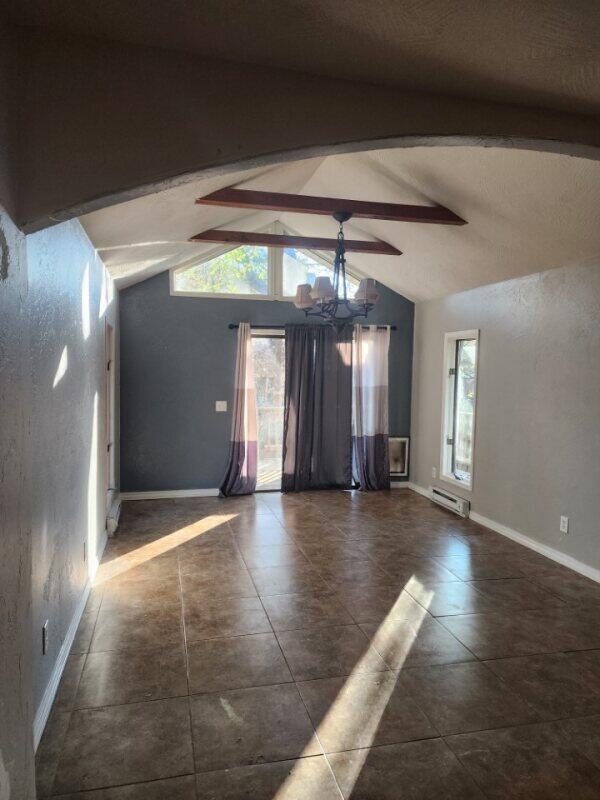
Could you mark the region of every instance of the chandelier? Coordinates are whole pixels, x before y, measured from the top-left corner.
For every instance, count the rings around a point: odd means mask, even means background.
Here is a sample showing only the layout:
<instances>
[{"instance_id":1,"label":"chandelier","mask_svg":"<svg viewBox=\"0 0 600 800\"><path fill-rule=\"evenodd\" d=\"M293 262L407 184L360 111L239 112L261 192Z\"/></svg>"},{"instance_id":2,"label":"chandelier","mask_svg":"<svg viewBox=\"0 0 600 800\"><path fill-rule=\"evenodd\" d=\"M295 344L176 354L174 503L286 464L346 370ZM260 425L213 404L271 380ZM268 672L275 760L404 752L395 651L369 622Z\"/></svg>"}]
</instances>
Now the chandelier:
<instances>
[{"instance_id":1,"label":"chandelier","mask_svg":"<svg viewBox=\"0 0 600 800\"><path fill-rule=\"evenodd\" d=\"M343 224L353 216L347 212L337 212L332 215L339 225L333 270L333 284L329 277L316 277L313 287L307 283L297 285L294 303L297 308L302 309L307 317L312 316L321 318L334 325L350 322L357 317L366 317L374 307L379 297L374 279L362 279L353 298L347 298L345 245Z\"/></svg>"}]
</instances>

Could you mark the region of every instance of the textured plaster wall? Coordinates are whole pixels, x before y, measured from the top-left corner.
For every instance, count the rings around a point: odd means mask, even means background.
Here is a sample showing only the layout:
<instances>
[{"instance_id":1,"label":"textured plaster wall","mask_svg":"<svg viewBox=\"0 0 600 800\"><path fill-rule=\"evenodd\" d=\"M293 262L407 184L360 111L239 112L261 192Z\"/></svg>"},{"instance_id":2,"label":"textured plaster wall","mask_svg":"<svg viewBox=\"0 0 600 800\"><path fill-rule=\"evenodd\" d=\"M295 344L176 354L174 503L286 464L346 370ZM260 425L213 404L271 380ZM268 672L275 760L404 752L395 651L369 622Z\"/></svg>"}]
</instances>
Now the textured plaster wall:
<instances>
[{"instance_id":1,"label":"textured plaster wall","mask_svg":"<svg viewBox=\"0 0 600 800\"><path fill-rule=\"evenodd\" d=\"M32 588L34 700L37 709L47 685L62 643L88 578L88 572L103 545L106 513L105 454L105 321L117 321L116 302L111 281L79 223L72 221L26 237L29 278L28 303L30 330L31 415L29 426L33 445L31 521L32 527ZM49 653L41 656L41 630L45 620L49 620Z\"/></svg>"},{"instance_id":2,"label":"textured plaster wall","mask_svg":"<svg viewBox=\"0 0 600 800\"><path fill-rule=\"evenodd\" d=\"M16 77L15 73L16 53L15 42L10 30L0 18L0 201L6 210L14 219L16 211L16 194L14 180L16 141L16 114L15 110L16 92Z\"/></svg>"},{"instance_id":3,"label":"textured plaster wall","mask_svg":"<svg viewBox=\"0 0 600 800\"><path fill-rule=\"evenodd\" d=\"M0 279L0 800L28 800L34 797L32 720L33 716L31 644L31 585L30 446L29 423L31 411L31 379L28 362L28 326L26 313L27 275L24 235L20 234L5 211L0 206L0 253L3 269Z\"/></svg>"},{"instance_id":4,"label":"textured plaster wall","mask_svg":"<svg viewBox=\"0 0 600 800\"><path fill-rule=\"evenodd\" d=\"M312 154L365 148L364 142L379 140L379 144L428 143L428 137L448 137L450 143L464 137L478 144L497 136L505 146L517 146L520 139L535 139L541 149L592 153L600 145L597 118L527 106L480 101L465 97L401 90L365 82L329 79L292 71L207 59L182 52L75 37L60 37L40 29L22 28L18 30L24 100L20 105L20 186L19 221L30 230L122 200L185 180L187 175L209 169L228 170L227 165L282 161L290 151L311 149Z\"/></svg>"},{"instance_id":5,"label":"textured plaster wall","mask_svg":"<svg viewBox=\"0 0 600 800\"><path fill-rule=\"evenodd\" d=\"M596 568L600 568L600 530L597 507L600 473L600 260L582 265L558 269L465 292L416 305L413 399L413 441L411 479L425 488L432 484L444 486L443 481L432 479L432 467L440 467L443 333L478 328L480 332L479 372L474 462L473 493L457 491L472 500L473 510ZM570 518L570 534L560 540L559 519L562 514Z\"/></svg>"},{"instance_id":6,"label":"textured plaster wall","mask_svg":"<svg viewBox=\"0 0 600 800\"><path fill-rule=\"evenodd\" d=\"M227 329L230 322L248 321L255 325L305 321L304 315L289 302L207 299L171 296L169 292L169 274L165 272L120 292L121 366L121 485L122 491L138 491L218 487L223 477L228 457L237 331ZM408 435L410 430L411 373L414 304L380 284L381 297L372 321L397 325L399 329L391 334L390 359L390 430L393 435ZM215 413L215 400L228 400L228 413Z\"/></svg>"}]
</instances>

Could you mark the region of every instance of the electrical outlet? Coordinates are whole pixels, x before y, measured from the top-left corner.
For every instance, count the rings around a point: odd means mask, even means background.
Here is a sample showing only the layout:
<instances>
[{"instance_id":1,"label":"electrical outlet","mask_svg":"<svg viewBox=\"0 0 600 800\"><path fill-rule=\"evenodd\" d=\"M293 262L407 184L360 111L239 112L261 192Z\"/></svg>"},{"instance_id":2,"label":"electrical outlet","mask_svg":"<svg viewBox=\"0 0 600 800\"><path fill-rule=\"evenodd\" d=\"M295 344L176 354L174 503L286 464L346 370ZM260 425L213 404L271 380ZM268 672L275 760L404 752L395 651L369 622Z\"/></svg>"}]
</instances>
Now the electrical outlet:
<instances>
[{"instance_id":1,"label":"electrical outlet","mask_svg":"<svg viewBox=\"0 0 600 800\"><path fill-rule=\"evenodd\" d=\"M437 478L437 470L434 466L432 469L432 478Z\"/></svg>"},{"instance_id":2,"label":"electrical outlet","mask_svg":"<svg viewBox=\"0 0 600 800\"><path fill-rule=\"evenodd\" d=\"M566 516L561 516L560 519L560 532L566 536L569 532L569 518Z\"/></svg>"},{"instance_id":3,"label":"electrical outlet","mask_svg":"<svg viewBox=\"0 0 600 800\"><path fill-rule=\"evenodd\" d=\"M226 412L227 410L227 401L222 400L220 401L216 401L215 404L215 411L218 412Z\"/></svg>"},{"instance_id":4,"label":"electrical outlet","mask_svg":"<svg viewBox=\"0 0 600 800\"><path fill-rule=\"evenodd\" d=\"M42 655L46 655L48 651L49 643L48 628L49 624L49 620L46 620L42 628Z\"/></svg>"}]
</instances>

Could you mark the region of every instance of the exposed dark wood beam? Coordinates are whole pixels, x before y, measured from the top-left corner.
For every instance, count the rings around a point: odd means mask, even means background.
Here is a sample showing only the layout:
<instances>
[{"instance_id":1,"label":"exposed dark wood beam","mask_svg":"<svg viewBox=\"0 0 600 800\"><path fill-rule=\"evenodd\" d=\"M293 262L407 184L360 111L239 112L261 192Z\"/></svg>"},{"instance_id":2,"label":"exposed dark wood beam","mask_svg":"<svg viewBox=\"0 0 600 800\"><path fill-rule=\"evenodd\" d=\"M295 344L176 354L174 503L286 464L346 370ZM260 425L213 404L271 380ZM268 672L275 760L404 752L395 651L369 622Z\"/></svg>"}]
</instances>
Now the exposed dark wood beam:
<instances>
[{"instance_id":1,"label":"exposed dark wood beam","mask_svg":"<svg viewBox=\"0 0 600 800\"><path fill-rule=\"evenodd\" d=\"M210 229L191 237L189 241L198 242L212 242L274 247L291 247L316 250L336 251L337 239L317 237L312 237L226 230ZM400 256L401 252L391 245L382 241L372 241L350 240L345 239L345 251Z\"/></svg>"},{"instance_id":2,"label":"exposed dark wood beam","mask_svg":"<svg viewBox=\"0 0 600 800\"><path fill-rule=\"evenodd\" d=\"M358 218L453 225L463 225L467 222L445 207L439 206L427 206L353 200L239 189L228 186L196 200L197 204L283 212L303 213L330 216L334 213L343 211L351 213L353 217Z\"/></svg>"}]
</instances>

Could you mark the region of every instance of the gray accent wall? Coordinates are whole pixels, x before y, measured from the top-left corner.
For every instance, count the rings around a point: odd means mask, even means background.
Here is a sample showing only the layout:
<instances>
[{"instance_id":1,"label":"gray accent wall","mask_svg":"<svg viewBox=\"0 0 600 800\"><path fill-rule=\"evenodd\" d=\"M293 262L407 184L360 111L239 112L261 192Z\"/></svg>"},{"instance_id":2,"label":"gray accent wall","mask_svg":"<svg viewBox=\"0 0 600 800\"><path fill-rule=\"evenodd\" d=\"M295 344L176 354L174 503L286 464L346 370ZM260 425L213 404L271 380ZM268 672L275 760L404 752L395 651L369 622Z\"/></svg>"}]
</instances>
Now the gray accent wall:
<instances>
[{"instance_id":1,"label":"gray accent wall","mask_svg":"<svg viewBox=\"0 0 600 800\"><path fill-rule=\"evenodd\" d=\"M121 489L126 492L208 488L218 488L224 475L228 458L237 331L227 329L230 322L247 321L254 325L301 323L307 320L290 302L255 300L203 298L170 295L168 271L120 291L121 405ZM390 359L390 431L391 435L406 436L410 431L412 349L414 303L379 284L381 297L375 312L370 318L373 322L395 324L399 329L391 334ZM228 413L215 413L215 400L228 400Z\"/></svg>"},{"instance_id":2,"label":"gray accent wall","mask_svg":"<svg viewBox=\"0 0 600 800\"><path fill-rule=\"evenodd\" d=\"M471 499L473 511L600 570L600 530L598 507L600 480L600 260L591 263L558 269L465 292L417 305L415 328L412 465L411 479L424 488L434 484ZM468 492L432 478L432 468L440 469L443 340L445 332L480 329L479 369L475 435L473 491ZM570 534L561 538L559 524L560 515L569 516Z\"/></svg>"}]
</instances>

